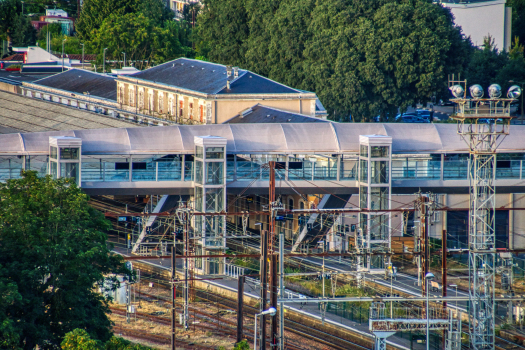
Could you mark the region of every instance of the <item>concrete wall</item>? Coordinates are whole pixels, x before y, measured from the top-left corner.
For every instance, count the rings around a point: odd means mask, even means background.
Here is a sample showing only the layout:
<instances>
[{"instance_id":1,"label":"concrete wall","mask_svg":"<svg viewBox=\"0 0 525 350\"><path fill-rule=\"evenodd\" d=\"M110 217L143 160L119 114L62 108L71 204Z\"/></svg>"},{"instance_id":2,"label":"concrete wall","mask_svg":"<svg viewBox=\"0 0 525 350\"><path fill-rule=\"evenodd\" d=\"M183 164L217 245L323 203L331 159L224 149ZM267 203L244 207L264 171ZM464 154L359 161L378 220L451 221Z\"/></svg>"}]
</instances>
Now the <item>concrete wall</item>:
<instances>
[{"instance_id":1,"label":"concrete wall","mask_svg":"<svg viewBox=\"0 0 525 350\"><path fill-rule=\"evenodd\" d=\"M470 37L474 45L480 47L483 43L483 38L489 35L495 39L495 44L498 50L508 49L506 43L510 44L510 40L506 40L505 33L506 24L511 19L506 17L505 4L505 0L494 0L481 2L455 4L451 3L443 3L442 5L451 9L451 11L455 18L455 23L463 28L463 34Z\"/></svg>"}]
</instances>

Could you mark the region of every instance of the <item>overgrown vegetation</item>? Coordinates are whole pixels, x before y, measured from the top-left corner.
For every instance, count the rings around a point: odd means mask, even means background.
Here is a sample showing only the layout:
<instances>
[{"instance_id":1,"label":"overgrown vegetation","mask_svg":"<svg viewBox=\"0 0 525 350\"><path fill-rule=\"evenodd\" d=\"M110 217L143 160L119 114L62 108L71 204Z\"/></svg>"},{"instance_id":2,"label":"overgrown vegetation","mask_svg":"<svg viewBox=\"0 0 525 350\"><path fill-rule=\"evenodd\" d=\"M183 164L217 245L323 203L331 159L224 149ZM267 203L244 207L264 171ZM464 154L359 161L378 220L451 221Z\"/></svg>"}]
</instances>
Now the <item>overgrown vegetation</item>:
<instances>
[{"instance_id":1,"label":"overgrown vegetation","mask_svg":"<svg viewBox=\"0 0 525 350\"><path fill-rule=\"evenodd\" d=\"M66 334L61 344L61 349L64 350L155 350L152 348L134 343L122 338L114 336L105 343L92 339L90 335L83 329L76 329Z\"/></svg>"},{"instance_id":2,"label":"overgrown vegetation","mask_svg":"<svg viewBox=\"0 0 525 350\"><path fill-rule=\"evenodd\" d=\"M113 274L128 274L121 257L110 254L104 231L109 225L102 214L88 205L88 198L71 178L54 180L48 176L40 179L34 171L23 172L21 178L0 183L0 291L2 298L0 305L0 349L32 349L36 347L48 349L58 348L67 333L77 328L84 329L95 340L105 342L111 338L111 323L106 314L109 310L107 300L93 287L110 288L118 285L115 279L104 277Z\"/></svg>"}]
</instances>

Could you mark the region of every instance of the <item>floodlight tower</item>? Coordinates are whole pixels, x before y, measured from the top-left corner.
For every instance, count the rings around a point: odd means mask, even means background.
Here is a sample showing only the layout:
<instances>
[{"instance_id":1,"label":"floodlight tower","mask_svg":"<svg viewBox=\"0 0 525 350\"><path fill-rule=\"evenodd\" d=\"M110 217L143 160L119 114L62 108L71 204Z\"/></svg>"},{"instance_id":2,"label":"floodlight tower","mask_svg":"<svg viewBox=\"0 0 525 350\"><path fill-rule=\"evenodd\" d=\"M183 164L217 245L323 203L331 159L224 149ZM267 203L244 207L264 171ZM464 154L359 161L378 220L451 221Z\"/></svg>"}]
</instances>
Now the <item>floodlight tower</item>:
<instances>
[{"instance_id":1,"label":"floodlight tower","mask_svg":"<svg viewBox=\"0 0 525 350\"><path fill-rule=\"evenodd\" d=\"M452 81L450 89L455 98L451 100L456 103L458 107L456 115L451 118L457 120L458 132L466 142L469 147L470 159L469 170L470 192L469 223L469 271L470 286L469 290L470 314L470 340L472 349L494 349L494 298L495 254L496 250L495 241L495 173L496 151L498 144L509 133L510 125L510 104L516 100L522 92L516 85L510 88L506 98L501 98L501 87L495 83L488 88L489 98L483 98L483 88L479 85L470 86L471 99L466 97L466 81Z\"/></svg>"}]
</instances>

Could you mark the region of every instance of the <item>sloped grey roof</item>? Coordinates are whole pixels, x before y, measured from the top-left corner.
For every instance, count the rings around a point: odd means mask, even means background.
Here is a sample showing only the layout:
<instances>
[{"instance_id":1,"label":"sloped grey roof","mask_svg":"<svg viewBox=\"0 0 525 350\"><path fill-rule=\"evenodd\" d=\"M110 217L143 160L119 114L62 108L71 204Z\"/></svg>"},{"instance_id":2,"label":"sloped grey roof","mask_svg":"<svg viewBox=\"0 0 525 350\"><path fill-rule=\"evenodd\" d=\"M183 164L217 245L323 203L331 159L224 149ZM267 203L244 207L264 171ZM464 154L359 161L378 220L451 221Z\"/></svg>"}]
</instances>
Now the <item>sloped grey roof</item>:
<instances>
[{"instance_id":1,"label":"sloped grey roof","mask_svg":"<svg viewBox=\"0 0 525 350\"><path fill-rule=\"evenodd\" d=\"M0 91L0 133L33 132L79 129L91 129L110 128L127 127L131 128L139 125L124 120L60 104L22 96Z\"/></svg>"},{"instance_id":2,"label":"sloped grey roof","mask_svg":"<svg viewBox=\"0 0 525 350\"><path fill-rule=\"evenodd\" d=\"M225 124L188 126L190 125L140 128L100 129L0 135L0 154L48 153L48 136L73 136L83 138L83 154L118 154L193 153L195 136L211 135L227 138L227 150L231 153L267 153L271 152L292 154L313 153L357 153L359 148L359 135L368 135L372 134L393 136L393 153L461 153L468 152L466 145L458 134L456 124L355 123L290 123L288 124ZM525 131L525 126L512 124L509 135L501 144L497 152L525 152L525 139L521 136Z\"/></svg>"},{"instance_id":3,"label":"sloped grey roof","mask_svg":"<svg viewBox=\"0 0 525 350\"><path fill-rule=\"evenodd\" d=\"M227 81L226 66L219 64L185 58L180 58L127 76L131 78L136 78L172 86L201 93L212 94L224 94L233 93L237 94L250 93L300 93L300 91L286 86L248 71L241 69L238 70L239 77L231 83L230 90L226 90Z\"/></svg>"},{"instance_id":4,"label":"sloped grey roof","mask_svg":"<svg viewBox=\"0 0 525 350\"><path fill-rule=\"evenodd\" d=\"M117 85L114 77L109 76L80 69L70 69L70 70L59 73L46 78L35 81L32 83L44 86L76 93L81 94L85 92L89 92L89 94L111 100L116 101L117 97Z\"/></svg>"},{"instance_id":5,"label":"sloped grey roof","mask_svg":"<svg viewBox=\"0 0 525 350\"><path fill-rule=\"evenodd\" d=\"M258 104L228 120L223 123L226 124L256 123L325 123L330 121L323 119L286 111Z\"/></svg>"}]
</instances>

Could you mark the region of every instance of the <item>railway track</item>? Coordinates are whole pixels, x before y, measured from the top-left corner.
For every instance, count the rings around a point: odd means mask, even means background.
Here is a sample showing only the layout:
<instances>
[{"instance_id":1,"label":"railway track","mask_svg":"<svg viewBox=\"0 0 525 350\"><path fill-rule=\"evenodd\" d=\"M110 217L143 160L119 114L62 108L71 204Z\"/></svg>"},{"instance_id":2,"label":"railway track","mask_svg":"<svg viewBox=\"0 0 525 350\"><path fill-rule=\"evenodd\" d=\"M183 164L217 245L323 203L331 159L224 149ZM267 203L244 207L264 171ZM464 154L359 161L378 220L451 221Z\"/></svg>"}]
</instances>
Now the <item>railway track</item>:
<instances>
[{"instance_id":1,"label":"railway track","mask_svg":"<svg viewBox=\"0 0 525 350\"><path fill-rule=\"evenodd\" d=\"M309 326L287 319L285 321L284 330L305 338L331 347L338 350L353 349L359 350L366 349L371 349L373 346L373 340L370 340L369 346L365 346ZM206 291L196 291L196 298L211 302L230 310L237 310L237 301L226 298L221 295ZM260 310L251 306L245 304L243 308L246 316L253 318L255 314L260 312ZM169 299L160 296L156 296L145 293L139 293L148 298L160 300L171 305ZM226 320L221 320L220 323L227 323L236 328L236 323ZM287 344L287 349L292 349L294 348L301 349L293 344ZM252 331L248 330L247 336L253 339ZM167 288L167 283L165 286L156 279L157 284L161 284L163 288ZM196 314L203 313L197 310ZM192 309L191 314L196 309Z\"/></svg>"},{"instance_id":2,"label":"railway track","mask_svg":"<svg viewBox=\"0 0 525 350\"><path fill-rule=\"evenodd\" d=\"M496 340L495 349L502 350L516 350L525 349L525 346L520 345L510 341L506 339L496 335L495 340Z\"/></svg>"}]
</instances>

